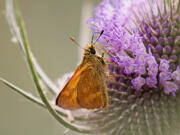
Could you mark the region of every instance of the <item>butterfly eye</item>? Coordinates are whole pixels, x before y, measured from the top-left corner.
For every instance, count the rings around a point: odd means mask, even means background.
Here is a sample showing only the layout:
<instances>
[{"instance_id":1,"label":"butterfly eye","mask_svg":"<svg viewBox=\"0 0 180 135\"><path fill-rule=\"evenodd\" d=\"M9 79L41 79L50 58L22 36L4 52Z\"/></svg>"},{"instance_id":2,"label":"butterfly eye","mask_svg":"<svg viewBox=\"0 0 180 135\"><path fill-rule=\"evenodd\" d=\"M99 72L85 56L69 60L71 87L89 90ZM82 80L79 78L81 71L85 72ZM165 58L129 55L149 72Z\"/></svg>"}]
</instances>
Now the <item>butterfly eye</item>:
<instances>
[{"instance_id":1,"label":"butterfly eye","mask_svg":"<svg viewBox=\"0 0 180 135\"><path fill-rule=\"evenodd\" d=\"M92 54L96 54L96 52L94 48L90 48L90 53Z\"/></svg>"}]
</instances>

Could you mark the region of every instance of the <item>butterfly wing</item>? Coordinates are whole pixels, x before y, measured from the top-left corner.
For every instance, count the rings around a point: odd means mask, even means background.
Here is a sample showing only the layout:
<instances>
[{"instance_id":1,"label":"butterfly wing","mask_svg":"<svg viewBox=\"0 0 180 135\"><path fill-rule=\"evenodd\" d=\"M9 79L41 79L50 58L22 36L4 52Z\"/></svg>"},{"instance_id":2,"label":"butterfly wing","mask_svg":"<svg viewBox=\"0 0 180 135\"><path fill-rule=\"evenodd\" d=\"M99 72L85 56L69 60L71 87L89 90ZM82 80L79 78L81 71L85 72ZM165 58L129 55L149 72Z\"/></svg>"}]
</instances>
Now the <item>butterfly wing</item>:
<instances>
[{"instance_id":1,"label":"butterfly wing","mask_svg":"<svg viewBox=\"0 0 180 135\"><path fill-rule=\"evenodd\" d=\"M78 104L77 99L77 85L80 79L80 76L83 71L87 68L87 66L83 66L82 68L81 64L76 70L75 72L71 78L62 90L58 96L56 100L56 105L57 105L65 109L71 109L69 110L78 109L82 107Z\"/></svg>"},{"instance_id":2,"label":"butterfly wing","mask_svg":"<svg viewBox=\"0 0 180 135\"><path fill-rule=\"evenodd\" d=\"M103 108L101 107L106 108L108 104L108 98L105 81L105 74L101 73L100 73L95 69L97 68L91 67L87 67L87 70L80 75L80 79L77 85L77 100L80 106L84 107L83 108L92 109Z\"/></svg>"}]
</instances>

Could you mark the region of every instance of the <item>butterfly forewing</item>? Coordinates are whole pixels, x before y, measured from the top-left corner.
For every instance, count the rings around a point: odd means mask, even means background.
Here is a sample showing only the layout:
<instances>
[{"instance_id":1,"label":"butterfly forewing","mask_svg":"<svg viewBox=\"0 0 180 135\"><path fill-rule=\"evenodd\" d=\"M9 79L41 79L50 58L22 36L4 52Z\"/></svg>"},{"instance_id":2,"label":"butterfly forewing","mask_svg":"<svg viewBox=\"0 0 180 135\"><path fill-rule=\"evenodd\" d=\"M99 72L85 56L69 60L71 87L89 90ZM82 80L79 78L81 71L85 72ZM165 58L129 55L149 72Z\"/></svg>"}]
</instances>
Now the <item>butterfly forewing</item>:
<instances>
[{"instance_id":1,"label":"butterfly forewing","mask_svg":"<svg viewBox=\"0 0 180 135\"><path fill-rule=\"evenodd\" d=\"M80 75L86 68L86 66L81 67L80 65L76 70L72 77L71 78L62 90L58 96L56 100L56 105L57 105L65 109L71 109L69 110L77 109L81 108L78 103L77 100L77 85L80 79Z\"/></svg>"}]
</instances>

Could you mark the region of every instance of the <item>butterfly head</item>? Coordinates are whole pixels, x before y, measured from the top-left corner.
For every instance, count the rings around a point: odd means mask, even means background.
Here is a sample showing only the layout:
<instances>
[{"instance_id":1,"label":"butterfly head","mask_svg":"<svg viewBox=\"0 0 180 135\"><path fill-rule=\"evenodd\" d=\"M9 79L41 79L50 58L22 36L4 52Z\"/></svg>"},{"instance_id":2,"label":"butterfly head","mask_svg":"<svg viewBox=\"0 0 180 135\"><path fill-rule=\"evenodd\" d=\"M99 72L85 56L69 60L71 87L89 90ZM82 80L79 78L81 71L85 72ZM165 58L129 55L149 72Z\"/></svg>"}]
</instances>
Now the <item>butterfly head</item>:
<instances>
[{"instance_id":1,"label":"butterfly head","mask_svg":"<svg viewBox=\"0 0 180 135\"><path fill-rule=\"evenodd\" d=\"M95 63L97 62L103 65L105 65L104 59L103 56L104 58L104 53L102 53L102 56L97 55L96 52L96 48L94 44L88 44L86 48L84 50L84 57L87 61L91 61L92 63L92 60L94 64Z\"/></svg>"},{"instance_id":2,"label":"butterfly head","mask_svg":"<svg viewBox=\"0 0 180 135\"><path fill-rule=\"evenodd\" d=\"M86 48L84 50L84 55L96 55L96 50L94 45L92 44L88 44Z\"/></svg>"}]
</instances>

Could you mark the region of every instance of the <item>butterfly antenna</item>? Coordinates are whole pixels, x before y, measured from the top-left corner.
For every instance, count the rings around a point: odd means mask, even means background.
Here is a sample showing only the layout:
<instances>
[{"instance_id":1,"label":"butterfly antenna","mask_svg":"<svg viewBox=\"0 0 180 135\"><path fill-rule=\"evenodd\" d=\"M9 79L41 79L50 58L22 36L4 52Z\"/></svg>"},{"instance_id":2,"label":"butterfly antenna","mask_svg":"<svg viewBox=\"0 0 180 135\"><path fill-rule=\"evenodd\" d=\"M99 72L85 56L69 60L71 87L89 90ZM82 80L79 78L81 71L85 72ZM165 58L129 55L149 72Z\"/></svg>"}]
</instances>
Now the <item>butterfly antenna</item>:
<instances>
[{"instance_id":1,"label":"butterfly antenna","mask_svg":"<svg viewBox=\"0 0 180 135\"><path fill-rule=\"evenodd\" d=\"M104 57L104 51L102 54L102 57Z\"/></svg>"},{"instance_id":2,"label":"butterfly antenna","mask_svg":"<svg viewBox=\"0 0 180 135\"><path fill-rule=\"evenodd\" d=\"M84 49L74 38L70 36L69 38L76 44L74 45L77 45L79 47L84 50Z\"/></svg>"},{"instance_id":3,"label":"butterfly antenna","mask_svg":"<svg viewBox=\"0 0 180 135\"><path fill-rule=\"evenodd\" d=\"M104 30L102 30L99 35L94 44L97 42L104 32Z\"/></svg>"},{"instance_id":4,"label":"butterfly antenna","mask_svg":"<svg viewBox=\"0 0 180 135\"><path fill-rule=\"evenodd\" d=\"M91 39L91 44L93 44L94 37L94 33Z\"/></svg>"}]
</instances>

